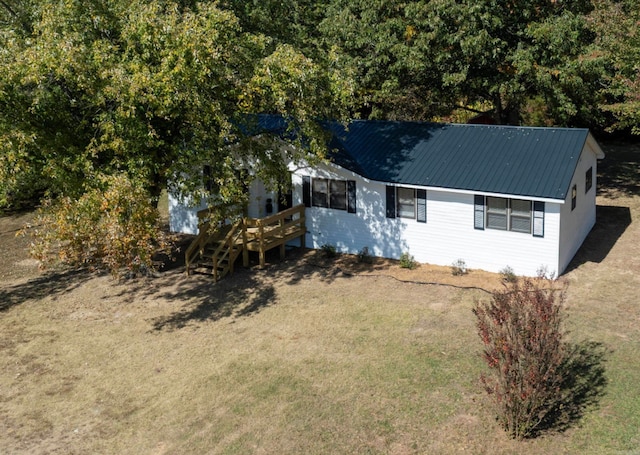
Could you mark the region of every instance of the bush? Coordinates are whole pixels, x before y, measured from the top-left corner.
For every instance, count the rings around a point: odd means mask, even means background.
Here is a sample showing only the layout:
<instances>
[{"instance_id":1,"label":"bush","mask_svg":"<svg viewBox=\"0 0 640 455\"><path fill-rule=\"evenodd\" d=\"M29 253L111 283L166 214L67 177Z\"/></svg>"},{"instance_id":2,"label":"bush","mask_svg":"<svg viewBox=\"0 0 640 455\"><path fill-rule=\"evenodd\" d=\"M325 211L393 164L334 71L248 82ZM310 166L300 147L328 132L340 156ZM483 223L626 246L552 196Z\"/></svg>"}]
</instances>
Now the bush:
<instances>
[{"instance_id":1,"label":"bush","mask_svg":"<svg viewBox=\"0 0 640 455\"><path fill-rule=\"evenodd\" d=\"M466 264L464 260L463 259L459 259L452 263L451 267L452 275L456 276L460 276L465 275L468 273L468 269Z\"/></svg>"},{"instance_id":2,"label":"bush","mask_svg":"<svg viewBox=\"0 0 640 455\"><path fill-rule=\"evenodd\" d=\"M552 281L525 279L521 282L517 279L511 283L507 283L504 290L493 292L491 302L477 302L473 311L477 319L477 330L484 346L483 357L489 367L490 373L481 377L485 389L493 399L497 407L498 420L511 436L518 439L534 436L546 417L556 411L562 399L562 365L565 359L565 350L563 339L561 308L564 302L564 292L552 287Z\"/></svg>"},{"instance_id":3,"label":"bush","mask_svg":"<svg viewBox=\"0 0 640 455\"><path fill-rule=\"evenodd\" d=\"M502 275L502 279L504 283L512 283L512 284L516 282L518 278L514 271L510 266L507 266L500 270L500 274Z\"/></svg>"},{"instance_id":4,"label":"bush","mask_svg":"<svg viewBox=\"0 0 640 455\"><path fill-rule=\"evenodd\" d=\"M407 252L404 252L400 257L400 266L403 268L411 269L415 269L417 267L417 263L414 258L414 257Z\"/></svg>"},{"instance_id":5,"label":"bush","mask_svg":"<svg viewBox=\"0 0 640 455\"><path fill-rule=\"evenodd\" d=\"M43 267L58 261L75 266L88 266L92 268L108 270L117 278L124 269L132 274L154 269L153 256L157 251L170 252L170 245L158 222L158 212L146 191L124 176L115 176L102 179L104 187L90 190L76 200L69 197L63 197L55 201L47 200L38 212L33 227L27 228L26 232L32 233L31 255L40 261Z\"/></svg>"},{"instance_id":6,"label":"bush","mask_svg":"<svg viewBox=\"0 0 640 455\"><path fill-rule=\"evenodd\" d=\"M358 260L358 262L362 263L371 264L373 259L369 251L368 247L365 246L359 251L357 256Z\"/></svg>"},{"instance_id":7,"label":"bush","mask_svg":"<svg viewBox=\"0 0 640 455\"><path fill-rule=\"evenodd\" d=\"M552 280L555 279L555 272L549 272L548 267L545 265L540 265L536 271L536 274L537 278L542 279Z\"/></svg>"},{"instance_id":8,"label":"bush","mask_svg":"<svg viewBox=\"0 0 640 455\"><path fill-rule=\"evenodd\" d=\"M321 250L327 258L332 258L336 257L337 253L336 247L334 245L330 244L324 244L321 246Z\"/></svg>"}]
</instances>

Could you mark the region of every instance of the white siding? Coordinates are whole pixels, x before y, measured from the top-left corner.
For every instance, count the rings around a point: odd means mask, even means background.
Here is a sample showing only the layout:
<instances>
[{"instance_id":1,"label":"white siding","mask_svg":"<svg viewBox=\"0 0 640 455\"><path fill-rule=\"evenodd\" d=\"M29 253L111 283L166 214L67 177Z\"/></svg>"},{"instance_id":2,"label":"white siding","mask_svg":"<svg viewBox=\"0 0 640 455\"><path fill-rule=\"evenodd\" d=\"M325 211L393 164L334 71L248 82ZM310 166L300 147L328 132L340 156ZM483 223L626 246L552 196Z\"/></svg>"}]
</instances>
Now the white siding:
<instances>
[{"instance_id":1,"label":"white siding","mask_svg":"<svg viewBox=\"0 0 640 455\"><path fill-rule=\"evenodd\" d=\"M268 216L266 209L267 199L272 199L272 214L277 213L277 193L269 192L261 180L254 180L250 186L250 198L248 206L248 216L252 218L262 218Z\"/></svg>"},{"instance_id":2,"label":"white siding","mask_svg":"<svg viewBox=\"0 0 640 455\"><path fill-rule=\"evenodd\" d=\"M558 260L559 216L559 204L545 202L544 237L535 237L529 234L491 229L478 230L474 228L474 196L470 195L431 190L427 192L427 200L428 222L424 233L420 238L415 230L421 230L417 223L412 223L412 230L407 233L417 239L424 238L417 246L415 257L425 257L422 261L442 265L449 265L457 259L463 259L468 267L498 272L508 266L512 268L516 274L533 276L542 265L550 271L556 271Z\"/></svg>"},{"instance_id":3,"label":"white siding","mask_svg":"<svg viewBox=\"0 0 640 455\"><path fill-rule=\"evenodd\" d=\"M402 237L400 233L401 226L385 218L385 186L379 183L367 182L355 174L336 167L321 167L317 169L306 169L297 174L293 174L293 205L303 203L302 194L302 175L317 177L347 180L356 180L356 199L357 213L349 213L345 210L337 210L328 208L308 207L305 212L307 232L306 245L312 248L319 248L326 244L335 245L339 252L350 253L358 253L364 246L368 246L371 254L384 257L398 258L402 252L407 250L408 246L402 242Z\"/></svg>"},{"instance_id":4,"label":"white siding","mask_svg":"<svg viewBox=\"0 0 640 455\"><path fill-rule=\"evenodd\" d=\"M583 149L571 183L565 203L562 207L559 250L560 251L559 268L560 274L564 271L571 261L594 225L596 220L596 188L597 152L588 146ZM585 194L586 171L592 167L593 180L591 189ZM571 210L571 189L575 183L577 191L576 209Z\"/></svg>"},{"instance_id":5,"label":"white siding","mask_svg":"<svg viewBox=\"0 0 640 455\"><path fill-rule=\"evenodd\" d=\"M198 204L193 204L193 201L180 201L174 195L170 193L168 202L169 208L170 228L171 232L177 232L194 235L198 233L198 221L197 212L206 208L206 203L202 201ZM248 205L248 217L261 218L266 216L266 203L268 198L272 198L273 210L274 214L277 210L277 193L267 191L264 184L258 180L254 180L250 186L250 199Z\"/></svg>"},{"instance_id":6,"label":"white siding","mask_svg":"<svg viewBox=\"0 0 640 455\"><path fill-rule=\"evenodd\" d=\"M201 203L197 205L193 204L193 201L188 201L180 200L169 192L168 199L168 204L170 231L194 235L198 233L198 221L197 212L205 208L205 204Z\"/></svg>"},{"instance_id":7,"label":"white siding","mask_svg":"<svg viewBox=\"0 0 640 455\"><path fill-rule=\"evenodd\" d=\"M545 236L541 238L526 234L485 229L479 230L474 229L474 195L435 190L427 190L427 224L403 218L386 219L385 184L367 181L350 172L334 166L303 170L293 177L294 203L302 203L302 175L327 178L350 179L356 180L357 214L325 208L310 207L306 209L307 227L307 246L318 249L325 244L332 244L341 252L354 254L366 246L373 255L398 259L403 252L407 252L420 262L448 266L458 259L463 259L468 267L497 272L509 265L517 274L535 275L540 266L546 266L549 271L557 271L558 253L560 204L546 202L545 207Z\"/></svg>"}]
</instances>

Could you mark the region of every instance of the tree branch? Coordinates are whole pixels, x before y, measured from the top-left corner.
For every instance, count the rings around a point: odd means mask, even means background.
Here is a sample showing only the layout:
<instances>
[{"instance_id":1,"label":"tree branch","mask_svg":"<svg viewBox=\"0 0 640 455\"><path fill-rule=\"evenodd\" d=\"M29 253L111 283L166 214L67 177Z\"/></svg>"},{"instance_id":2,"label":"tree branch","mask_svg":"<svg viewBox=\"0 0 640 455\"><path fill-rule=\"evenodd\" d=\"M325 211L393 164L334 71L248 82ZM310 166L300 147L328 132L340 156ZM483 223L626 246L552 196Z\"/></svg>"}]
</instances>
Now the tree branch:
<instances>
[{"instance_id":1,"label":"tree branch","mask_svg":"<svg viewBox=\"0 0 640 455\"><path fill-rule=\"evenodd\" d=\"M488 112L486 111L481 111L467 106L461 105L454 105L453 107L456 109L460 109L475 113L480 114L484 114Z\"/></svg>"},{"instance_id":2,"label":"tree branch","mask_svg":"<svg viewBox=\"0 0 640 455\"><path fill-rule=\"evenodd\" d=\"M4 0L0 0L0 5L4 7L10 14L16 18L18 18L18 15Z\"/></svg>"},{"instance_id":3,"label":"tree branch","mask_svg":"<svg viewBox=\"0 0 640 455\"><path fill-rule=\"evenodd\" d=\"M32 33L33 29L30 23L25 19L24 15L18 14L5 0L0 0L0 6L4 8L21 26L28 34Z\"/></svg>"}]
</instances>

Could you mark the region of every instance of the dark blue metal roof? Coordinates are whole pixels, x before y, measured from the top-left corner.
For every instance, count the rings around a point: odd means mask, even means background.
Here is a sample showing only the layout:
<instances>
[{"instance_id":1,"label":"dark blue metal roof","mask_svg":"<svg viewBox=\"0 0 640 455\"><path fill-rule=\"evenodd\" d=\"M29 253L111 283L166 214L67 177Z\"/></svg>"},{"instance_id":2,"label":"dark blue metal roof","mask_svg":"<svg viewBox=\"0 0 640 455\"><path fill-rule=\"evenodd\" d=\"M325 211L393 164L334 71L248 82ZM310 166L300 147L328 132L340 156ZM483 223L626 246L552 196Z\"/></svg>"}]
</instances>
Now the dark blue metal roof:
<instances>
[{"instance_id":1,"label":"dark blue metal roof","mask_svg":"<svg viewBox=\"0 0 640 455\"><path fill-rule=\"evenodd\" d=\"M509 126L377 121L354 121L346 127L336 123L327 124L334 136L329 146L334 150L330 155L333 162L366 178L383 182L544 198L565 199L576 167L589 133L587 129L515 127Z\"/></svg>"},{"instance_id":2,"label":"dark blue metal roof","mask_svg":"<svg viewBox=\"0 0 640 455\"><path fill-rule=\"evenodd\" d=\"M387 183L465 190L479 192L564 200L568 192L572 177L589 134L587 129L521 127L509 126L355 120L347 126L333 122L324 123L332 135L329 157L333 162L366 178ZM281 117L260 114L256 131L267 131L278 134L291 135L290 123Z\"/></svg>"}]
</instances>

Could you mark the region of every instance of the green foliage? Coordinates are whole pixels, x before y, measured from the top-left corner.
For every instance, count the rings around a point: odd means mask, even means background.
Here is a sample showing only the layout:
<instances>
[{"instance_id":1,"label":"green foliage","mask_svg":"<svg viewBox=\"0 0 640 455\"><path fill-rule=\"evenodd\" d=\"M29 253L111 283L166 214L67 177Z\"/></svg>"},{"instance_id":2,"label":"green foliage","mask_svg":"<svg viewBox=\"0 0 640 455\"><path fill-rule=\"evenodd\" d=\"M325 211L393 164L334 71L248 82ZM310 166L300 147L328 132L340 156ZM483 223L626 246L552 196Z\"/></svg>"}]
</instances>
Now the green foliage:
<instances>
[{"instance_id":1,"label":"green foliage","mask_svg":"<svg viewBox=\"0 0 640 455\"><path fill-rule=\"evenodd\" d=\"M372 257L368 247L364 246L358 253L357 256L358 262L367 264L371 264L373 261L373 257Z\"/></svg>"},{"instance_id":2,"label":"green foliage","mask_svg":"<svg viewBox=\"0 0 640 455\"><path fill-rule=\"evenodd\" d=\"M158 223L158 213L149 195L141 185L135 183L123 176L112 176L99 179L102 185L86 192L77 200L67 197L60 198L54 202L50 200L38 212L33 225L26 232L32 234L31 255L41 261L43 268L58 261L74 266L83 266L110 271L116 278L124 271L134 274L154 269L153 255L161 251L168 253L170 249L170 244Z\"/></svg>"},{"instance_id":3,"label":"green foliage","mask_svg":"<svg viewBox=\"0 0 640 455\"><path fill-rule=\"evenodd\" d=\"M484 387L496 404L499 421L510 436L519 439L534 436L544 423L562 402L562 367L566 357L561 326L562 318L561 308L564 302L564 293L554 289L551 281L526 279L521 282L517 280L507 284L505 290L493 292L491 302L477 302L473 310L477 320L478 332L484 346L483 356L491 373L481 376Z\"/></svg>"},{"instance_id":4,"label":"green foliage","mask_svg":"<svg viewBox=\"0 0 640 455\"><path fill-rule=\"evenodd\" d=\"M415 260L414 257L407 252L403 252L400 257L399 261L400 265L401 268L405 268L413 270L414 269L418 266L418 264Z\"/></svg>"},{"instance_id":5,"label":"green foliage","mask_svg":"<svg viewBox=\"0 0 640 455\"><path fill-rule=\"evenodd\" d=\"M37 1L30 35L18 35L11 24L0 29L0 95L0 153L9 164L46 176L54 192L75 197L83 193L85 179L99 169L104 174L126 173L143 183L155 197L170 181L174 190L197 200L203 195L197 170L207 163L224 201L242 203L250 176L261 173L271 177L290 159L295 161L318 154L317 118L345 118L340 104L349 100L349 85L332 65L329 57L311 60L289 45L273 46L269 37L244 31L234 13L215 2L144 1L44 0ZM282 155L267 152L274 144L264 142L250 146L229 147L229 142L242 143L244 114L259 112L279 113L295 120L311 147L303 150L286 149ZM242 174L236 170L253 165L255 172Z\"/></svg>"},{"instance_id":6,"label":"green foliage","mask_svg":"<svg viewBox=\"0 0 640 455\"><path fill-rule=\"evenodd\" d=\"M502 281L505 283L513 283L517 282L518 278L514 271L512 267L508 266L506 266L498 272L502 275Z\"/></svg>"},{"instance_id":7,"label":"green foliage","mask_svg":"<svg viewBox=\"0 0 640 455\"><path fill-rule=\"evenodd\" d=\"M606 77L603 92L605 96L600 105L601 109L613 116L615 120L611 126L610 130L629 130L634 134L640 134L640 69L638 65L640 58L640 1L636 0L596 0L595 9L590 18L590 25L597 35L598 57L606 61L609 69Z\"/></svg>"},{"instance_id":8,"label":"green foliage","mask_svg":"<svg viewBox=\"0 0 640 455\"><path fill-rule=\"evenodd\" d=\"M321 246L321 250L326 258L335 258L337 254L337 251L335 246L327 243L328 244L324 244Z\"/></svg>"},{"instance_id":9,"label":"green foliage","mask_svg":"<svg viewBox=\"0 0 640 455\"><path fill-rule=\"evenodd\" d=\"M318 119L329 118L344 119L352 89L328 54L319 51L312 60L290 44L278 43L263 34L246 31L233 12L217 2L166 0L66 0L35 0L23 8L19 1L0 2L0 208L12 204L15 196L30 188L47 189L50 197L61 200L49 202L53 240L57 238L74 253L64 253L63 260L92 263L87 254L94 251L97 261L114 270L124 264L136 268L116 241L82 251L66 229L75 226L83 239L90 234L87 227L96 221L94 209L100 195L92 181L95 175L122 176L138 183L155 202L165 187L196 204L203 200L226 207L237 207L246 202L248 185L257 176L271 186L284 184L287 163L324 159L324 136L319 133ZM291 120L291 128L301 133L294 139L261 137L258 141L245 137L247 115L258 112L279 113ZM131 253L146 264L147 226L138 231L125 228L124 237L139 235L140 252ZM203 190L201 170L207 164L213 191ZM74 221L65 226L54 214L70 213ZM282 147L282 141L303 143L309 147ZM41 238L46 238L47 223L40 228ZM100 249L104 247L114 247L113 254Z\"/></svg>"},{"instance_id":10,"label":"green foliage","mask_svg":"<svg viewBox=\"0 0 640 455\"><path fill-rule=\"evenodd\" d=\"M451 266L452 275L456 276L460 276L465 275L468 273L468 268L465 261L463 259L459 259L455 261L454 261Z\"/></svg>"},{"instance_id":11,"label":"green foliage","mask_svg":"<svg viewBox=\"0 0 640 455\"><path fill-rule=\"evenodd\" d=\"M335 45L345 57L344 62L355 73L363 116L377 117L427 119L435 115L446 115L456 107L486 102L493 106L500 123L518 123L520 110L533 98L542 97L547 105L547 114L557 125L593 119L595 102L603 69L600 60L589 58L594 35L587 28L586 15L591 7L588 2L517 2L481 1L461 2L454 0L399 2L364 2L360 0L335 0L330 5L320 28L328 44Z\"/></svg>"}]
</instances>

